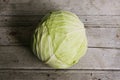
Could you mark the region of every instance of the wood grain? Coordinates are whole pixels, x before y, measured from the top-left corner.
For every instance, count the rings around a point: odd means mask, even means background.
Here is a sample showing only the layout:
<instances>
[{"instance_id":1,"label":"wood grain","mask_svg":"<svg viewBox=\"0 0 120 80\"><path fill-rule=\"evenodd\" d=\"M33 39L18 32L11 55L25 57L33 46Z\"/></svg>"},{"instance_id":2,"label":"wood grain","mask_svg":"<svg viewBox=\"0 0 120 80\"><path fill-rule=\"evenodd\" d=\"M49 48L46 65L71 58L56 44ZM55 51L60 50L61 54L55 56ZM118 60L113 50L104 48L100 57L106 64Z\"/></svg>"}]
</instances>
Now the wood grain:
<instances>
[{"instance_id":1,"label":"wood grain","mask_svg":"<svg viewBox=\"0 0 120 80\"><path fill-rule=\"evenodd\" d=\"M31 0L0 0L0 4L19 4L24 3L24 4L29 2Z\"/></svg>"},{"instance_id":2,"label":"wood grain","mask_svg":"<svg viewBox=\"0 0 120 80\"><path fill-rule=\"evenodd\" d=\"M116 48L120 48L120 28L91 28L89 25L86 29L87 36L88 40L88 46L93 47L105 47ZM35 27L0 27L0 45L29 45L30 43L30 41L32 34L35 29Z\"/></svg>"},{"instance_id":3,"label":"wood grain","mask_svg":"<svg viewBox=\"0 0 120 80\"><path fill-rule=\"evenodd\" d=\"M73 12L77 14L84 15L120 15L120 7L119 9L120 3L119 5L120 1L120 0L111 0L113 1L105 0L80 0L82 1L76 0L60 0L59 2L56 0L20 0L22 1L18 0L8 0L8 3L5 5L2 1L2 4L0 6L0 15L11 15L9 14L14 15L38 15L43 14L41 15L48 13L49 11L58 10L67 10Z\"/></svg>"},{"instance_id":4,"label":"wood grain","mask_svg":"<svg viewBox=\"0 0 120 80\"><path fill-rule=\"evenodd\" d=\"M56 71L52 70L54 71L48 71L50 70L46 71L32 70L23 71L21 70L22 71L16 70L13 71L9 70L4 70L0 71L0 80L9 80L7 79L11 80L15 79L13 80L119 80L120 78L120 72L116 71L71 71L73 72L69 71Z\"/></svg>"},{"instance_id":5,"label":"wood grain","mask_svg":"<svg viewBox=\"0 0 120 80\"><path fill-rule=\"evenodd\" d=\"M41 17L42 19L44 15L15 15L11 16L13 15L7 15L9 16L6 15L4 16L0 16L0 27L8 27L6 26L16 27L25 26L23 27L34 26L36 24L37 24L41 21ZM95 25L93 26L102 27L120 27L120 16L86 16L78 15L80 19L85 25L86 26ZM109 26L104 26L106 25L111 25Z\"/></svg>"},{"instance_id":6,"label":"wood grain","mask_svg":"<svg viewBox=\"0 0 120 80\"><path fill-rule=\"evenodd\" d=\"M53 69L44 64L39 60L38 60L36 56L34 56L34 55L29 47L25 46L0 46L0 69ZM88 48L88 50L85 56L81 58L81 59L78 64L77 64L74 66L68 69L106 69L119 70L120 68L120 64L117 63L120 63L120 49L113 49L97 48Z\"/></svg>"},{"instance_id":7,"label":"wood grain","mask_svg":"<svg viewBox=\"0 0 120 80\"><path fill-rule=\"evenodd\" d=\"M66 0L14 0L0 0L0 80L54 80L120 80L120 27L120 0ZM85 25L87 35L88 39L88 45L89 47L87 52L85 56L80 59L79 63L72 67L68 69L59 70L53 69L44 64L39 60L37 58L32 52L29 46L30 40L32 34L35 29L35 26L40 22L42 17L47 13L55 10L65 10L70 11L78 15L81 20Z\"/></svg>"}]
</instances>

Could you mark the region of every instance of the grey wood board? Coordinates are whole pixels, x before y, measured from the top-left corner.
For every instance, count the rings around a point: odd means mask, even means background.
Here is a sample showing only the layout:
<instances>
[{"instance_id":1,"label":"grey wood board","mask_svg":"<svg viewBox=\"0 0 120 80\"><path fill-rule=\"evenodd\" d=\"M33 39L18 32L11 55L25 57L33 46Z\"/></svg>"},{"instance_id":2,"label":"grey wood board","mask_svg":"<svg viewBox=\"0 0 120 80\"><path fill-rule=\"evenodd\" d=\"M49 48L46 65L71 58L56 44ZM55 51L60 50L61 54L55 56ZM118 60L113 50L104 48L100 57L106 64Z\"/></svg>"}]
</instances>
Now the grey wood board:
<instances>
[{"instance_id":1,"label":"grey wood board","mask_svg":"<svg viewBox=\"0 0 120 80\"><path fill-rule=\"evenodd\" d=\"M26 46L0 46L0 69L53 69L49 67L43 63L39 60L38 59L32 52L30 48ZM119 70L120 68L120 49L113 49L97 48L88 48L86 55L80 59L79 63L74 66L68 69L106 69Z\"/></svg>"},{"instance_id":2,"label":"grey wood board","mask_svg":"<svg viewBox=\"0 0 120 80\"><path fill-rule=\"evenodd\" d=\"M0 80L9 80L7 79L12 80L119 80L120 78L120 72L116 71L83 71L85 72L81 71L72 71L74 72L67 71L69 72L65 71L61 71L63 72L59 71L51 71L53 72L49 71L45 71L33 70L35 71L29 70L30 71L26 70L28 71L24 70L26 71L22 70L23 71L17 70L12 71L10 70L5 70L0 71Z\"/></svg>"},{"instance_id":3,"label":"grey wood board","mask_svg":"<svg viewBox=\"0 0 120 80\"><path fill-rule=\"evenodd\" d=\"M22 1L18 0L6 0L6 2L1 2L0 9L0 15L10 15L8 14L17 15L29 15L27 14L34 15L45 14L50 11L57 10L67 10L73 12L77 14L84 15L120 15L120 7L119 9L120 5L120 0L111 0L113 1L105 0L73 0L75 1L71 0L59 0L61 1L55 0L20 0Z\"/></svg>"},{"instance_id":4,"label":"grey wood board","mask_svg":"<svg viewBox=\"0 0 120 80\"><path fill-rule=\"evenodd\" d=\"M12 4L19 4L23 3L27 3L31 0L0 0L0 4L9 4L7 3Z\"/></svg>"},{"instance_id":5,"label":"grey wood board","mask_svg":"<svg viewBox=\"0 0 120 80\"><path fill-rule=\"evenodd\" d=\"M116 48L120 48L120 28L95 28L87 27L86 30L88 41L88 46L91 47L105 47ZM0 45L26 45L30 44L31 39L33 32L35 29L35 27L0 27Z\"/></svg>"},{"instance_id":6,"label":"grey wood board","mask_svg":"<svg viewBox=\"0 0 120 80\"><path fill-rule=\"evenodd\" d=\"M54 80L120 80L120 27L120 0L73 0L39 0L0 0L0 80ZM65 10L70 11L78 15L81 20L85 25L88 39L88 45L89 47L85 56L80 59L79 63L68 69L62 70L58 70L51 68L44 64L39 60L37 58L32 52L32 51L29 46L30 40L32 33L34 30L36 25L40 22L42 17L47 13L56 10Z\"/></svg>"},{"instance_id":7,"label":"grey wood board","mask_svg":"<svg viewBox=\"0 0 120 80\"><path fill-rule=\"evenodd\" d=\"M0 26L3 27L9 26L13 27L17 26L15 27L24 26L33 26L37 24L41 21L41 17L42 19L44 15L23 15L19 16L21 15L17 15L11 16L13 15L9 15L7 16L0 16ZM87 26L91 25L95 25L99 27L105 27L100 25L112 25L110 26L106 26L109 27L120 27L120 16L86 16L78 15L80 19L85 25L85 26L89 25ZM113 26L116 25L118 26Z\"/></svg>"}]
</instances>

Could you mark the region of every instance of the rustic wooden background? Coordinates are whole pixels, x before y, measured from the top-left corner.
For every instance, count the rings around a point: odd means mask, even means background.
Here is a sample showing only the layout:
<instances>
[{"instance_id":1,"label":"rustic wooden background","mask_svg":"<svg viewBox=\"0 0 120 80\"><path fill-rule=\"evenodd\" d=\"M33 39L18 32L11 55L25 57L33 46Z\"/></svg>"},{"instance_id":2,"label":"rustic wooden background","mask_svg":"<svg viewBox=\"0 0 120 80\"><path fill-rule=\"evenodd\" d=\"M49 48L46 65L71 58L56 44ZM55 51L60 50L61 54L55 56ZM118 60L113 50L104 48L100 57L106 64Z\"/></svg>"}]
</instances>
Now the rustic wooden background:
<instances>
[{"instance_id":1,"label":"rustic wooden background","mask_svg":"<svg viewBox=\"0 0 120 80\"><path fill-rule=\"evenodd\" d=\"M120 0L0 0L0 80L120 80ZM30 41L30 37L35 28L35 27L44 15L50 11L54 11L52 10L67 10L75 13L79 16L81 20L85 25L86 30L88 39L89 47L86 55L80 60L78 64L68 69L63 70L59 70L53 69L45 65L38 60L33 54L29 46Z\"/></svg>"}]
</instances>

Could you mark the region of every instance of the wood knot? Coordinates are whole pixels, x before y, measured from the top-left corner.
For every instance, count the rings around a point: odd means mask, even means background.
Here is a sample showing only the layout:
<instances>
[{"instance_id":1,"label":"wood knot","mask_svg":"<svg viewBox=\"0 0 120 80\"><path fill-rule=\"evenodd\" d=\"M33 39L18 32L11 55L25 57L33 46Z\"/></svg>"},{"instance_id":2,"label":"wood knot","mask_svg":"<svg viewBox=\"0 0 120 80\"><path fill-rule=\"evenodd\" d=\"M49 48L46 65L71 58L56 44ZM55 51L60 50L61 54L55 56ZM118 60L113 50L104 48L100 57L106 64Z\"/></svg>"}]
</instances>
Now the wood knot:
<instances>
[{"instance_id":1,"label":"wood knot","mask_svg":"<svg viewBox=\"0 0 120 80\"><path fill-rule=\"evenodd\" d=\"M48 78L50 75L51 74L47 74Z\"/></svg>"},{"instance_id":2,"label":"wood knot","mask_svg":"<svg viewBox=\"0 0 120 80\"><path fill-rule=\"evenodd\" d=\"M116 36L118 39L120 37L117 33Z\"/></svg>"},{"instance_id":3,"label":"wood knot","mask_svg":"<svg viewBox=\"0 0 120 80\"><path fill-rule=\"evenodd\" d=\"M17 34L17 32L11 32L8 34L13 36Z\"/></svg>"},{"instance_id":4,"label":"wood knot","mask_svg":"<svg viewBox=\"0 0 120 80\"><path fill-rule=\"evenodd\" d=\"M9 2L9 0L3 0L3 2Z\"/></svg>"},{"instance_id":5,"label":"wood knot","mask_svg":"<svg viewBox=\"0 0 120 80\"><path fill-rule=\"evenodd\" d=\"M87 19L84 20L87 21Z\"/></svg>"}]
</instances>

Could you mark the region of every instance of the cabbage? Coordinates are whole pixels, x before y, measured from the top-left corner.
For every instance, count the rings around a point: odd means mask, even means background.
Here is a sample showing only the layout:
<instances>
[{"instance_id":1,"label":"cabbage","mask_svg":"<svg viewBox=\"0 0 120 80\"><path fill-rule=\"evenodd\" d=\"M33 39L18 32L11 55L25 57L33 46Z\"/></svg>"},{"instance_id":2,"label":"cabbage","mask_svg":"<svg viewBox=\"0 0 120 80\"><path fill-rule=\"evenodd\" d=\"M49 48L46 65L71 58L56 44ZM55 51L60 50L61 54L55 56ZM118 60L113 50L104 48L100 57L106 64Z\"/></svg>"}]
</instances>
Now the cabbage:
<instances>
[{"instance_id":1,"label":"cabbage","mask_svg":"<svg viewBox=\"0 0 120 80\"><path fill-rule=\"evenodd\" d=\"M42 19L42 20L39 24L34 33L33 37L32 48L35 55L42 61L50 66L54 68L63 69L68 68L72 66L77 63L78 63L79 59L86 53L87 47L87 40L84 26L83 24L76 15L70 12L66 11L54 11L49 13Z\"/></svg>"}]
</instances>

